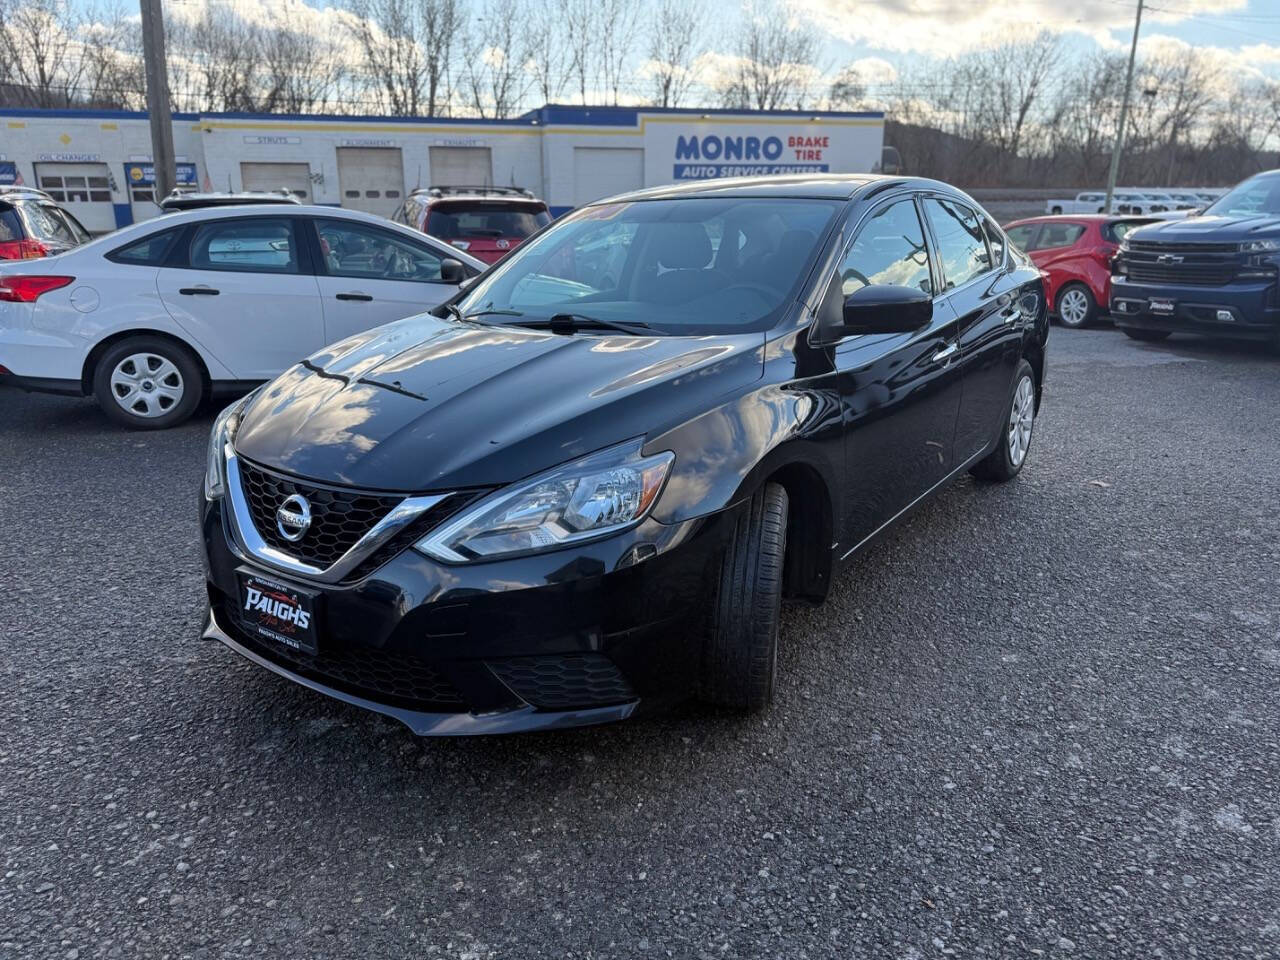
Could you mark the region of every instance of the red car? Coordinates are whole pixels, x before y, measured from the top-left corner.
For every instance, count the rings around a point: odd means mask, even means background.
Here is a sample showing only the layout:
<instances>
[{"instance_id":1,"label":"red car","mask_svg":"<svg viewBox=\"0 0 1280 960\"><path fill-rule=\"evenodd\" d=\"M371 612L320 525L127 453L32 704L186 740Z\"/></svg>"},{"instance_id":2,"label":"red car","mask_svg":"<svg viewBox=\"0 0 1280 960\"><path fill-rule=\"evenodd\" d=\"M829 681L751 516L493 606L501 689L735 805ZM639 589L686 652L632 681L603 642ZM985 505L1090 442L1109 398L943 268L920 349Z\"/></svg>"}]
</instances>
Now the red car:
<instances>
[{"instance_id":1,"label":"red car","mask_svg":"<svg viewBox=\"0 0 1280 960\"><path fill-rule=\"evenodd\" d=\"M1011 241L1029 255L1045 277L1045 289L1049 307L1065 327L1078 328L1090 325L1109 302L1111 269L1111 260L1124 236L1135 228L1156 221L1148 217L1083 214L1043 216L1016 221L1004 227Z\"/></svg>"},{"instance_id":2,"label":"red car","mask_svg":"<svg viewBox=\"0 0 1280 960\"><path fill-rule=\"evenodd\" d=\"M437 186L414 190L391 218L444 241L487 263L496 262L552 219L547 204L525 189L516 187Z\"/></svg>"}]
</instances>

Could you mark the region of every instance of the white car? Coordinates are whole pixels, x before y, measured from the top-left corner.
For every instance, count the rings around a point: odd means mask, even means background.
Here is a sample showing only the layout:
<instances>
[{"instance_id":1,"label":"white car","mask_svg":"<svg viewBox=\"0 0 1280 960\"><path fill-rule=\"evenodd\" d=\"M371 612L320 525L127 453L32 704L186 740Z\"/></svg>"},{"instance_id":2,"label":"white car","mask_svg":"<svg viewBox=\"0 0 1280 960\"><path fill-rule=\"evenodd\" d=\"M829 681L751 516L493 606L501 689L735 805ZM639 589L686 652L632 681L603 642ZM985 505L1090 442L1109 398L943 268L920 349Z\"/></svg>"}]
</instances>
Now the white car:
<instances>
[{"instance_id":1,"label":"white car","mask_svg":"<svg viewBox=\"0 0 1280 960\"><path fill-rule=\"evenodd\" d=\"M111 418L134 428L165 428L184 421L207 396L235 394L271 378L327 344L397 319L426 311L457 293L459 283L485 270L483 262L420 233L364 213L320 206L253 205L170 214L125 228L54 257L0 265L0 381L29 390L95 397Z\"/></svg>"}]
</instances>

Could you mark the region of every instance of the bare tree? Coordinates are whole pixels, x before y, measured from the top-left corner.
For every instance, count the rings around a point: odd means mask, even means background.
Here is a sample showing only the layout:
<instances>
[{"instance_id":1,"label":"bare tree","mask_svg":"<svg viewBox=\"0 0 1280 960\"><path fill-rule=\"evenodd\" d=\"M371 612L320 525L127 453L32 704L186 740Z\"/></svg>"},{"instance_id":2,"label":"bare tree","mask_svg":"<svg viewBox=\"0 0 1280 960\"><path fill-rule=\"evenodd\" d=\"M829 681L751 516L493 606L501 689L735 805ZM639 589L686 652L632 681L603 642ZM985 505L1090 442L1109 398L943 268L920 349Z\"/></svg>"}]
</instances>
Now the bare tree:
<instances>
[{"instance_id":1,"label":"bare tree","mask_svg":"<svg viewBox=\"0 0 1280 960\"><path fill-rule=\"evenodd\" d=\"M570 83L576 88L579 104L586 105L593 86L593 71L596 65L597 37L599 30L599 8L594 0L556 0L559 17L559 28L565 51L564 68Z\"/></svg>"},{"instance_id":2,"label":"bare tree","mask_svg":"<svg viewBox=\"0 0 1280 960\"><path fill-rule=\"evenodd\" d=\"M696 78L694 66L703 48L702 31L705 20L705 8L699 0L662 0L653 13L649 47L649 68L654 88L653 104L663 107L679 107L687 95L691 85Z\"/></svg>"},{"instance_id":3,"label":"bare tree","mask_svg":"<svg viewBox=\"0 0 1280 960\"><path fill-rule=\"evenodd\" d=\"M534 91L543 104L558 102L568 81L566 48L562 40L559 13L559 3L551 0L535 0L526 12L527 57L525 68L533 79Z\"/></svg>"},{"instance_id":4,"label":"bare tree","mask_svg":"<svg viewBox=\"0 0 1280 960\"><path fill-rule=\"evenodd\" d=\"M109 108L142 109L145 105L145 80L136 24L130 21L119 7L109 7L96 11L88 11L80 30L80 54L83 64L81 99L88 105Z\"/></svg>"},{"instance_id":5,"label":"bare tree","mask_svg":"<svg viewBox=\"0 0 1280 960\"><path fill-rule=\"evenodd\" d=\"M983 95L979 104L981 136L1006 155L1017 157L1034 108L1038 106L1046 91L1046 85L1057 68L1061 47L1058 35L1043 31L1030 40L1015 40L999 44L972 58L973 72L970 81Z\"/></svg>"},{"instance_id":6,"label":"bare tree","mask_svg":"<svg viewBox=\"0 0 1280 960\"><path fill-rule=\"evenodd\" d=\"M262 46L264 88L259 97L259 109L265 112L281 111L291 113L302 113L331 108L336 94L336 88L344 68L332 42L310 31L280 27L266 34Z\"/></svg>"},{"instance_id":7,"label":"bare tree","mask_svg":"<svg viewBox=\"0 0 1280 960\"><path fill-rule=\"evenodd\" d=\"M636 0L598 0L597 16L598 28L597 48L603 86L611 104L617 106L619 102L624 69L633 47L641 6Z\"/></svg>"},{"instance_id":8,"label":"bare tree","mask_svg":"<svg viewBox=\"0 0 1280 960\"><path fill-rule=\"evenodd\" d=\"M83 66L75 36L79 25L78 17L68 0L28 0L20 6L5 4L0 6L0 62L5 65L4 81L21 91L27 105L43 108L66 107L72 102L81 79Z\"/></svg>"},{"instance_id":9,"label":"bare tree","mask_svg":"<svg viewBox=\"0 0 1280 960\"><path fill-rule=\"evenodd\" d=\"M440 115L447 109L451 93L450 84L455 45L463 22L456 0L349 0L352 34L360 49L369 81L381 91L388 112L397 116Z\"/></svg>"},{"instance_id":10,"label":"bare tree","mask_svg":"<svg viewBox=\"0 0 1280 960\"><path fill-rule=\"evenodd\" d=\"M790 107L802 108L809 95L814 77L819 71L815 63L818 49L818 36L810 26L794 19L776 0L749 4L745 8L736 47L738 62L736 73L720 91L725 106L766 110Z\"/></svg>"},{"instance_id":11,"label":"bare tree","mask_svg":"<svg viewBox=\"0 0 1280 960\"><path fill-rule=\"evenodd\" d=\"M463 81L465 97L469 107L480 117L506 118L516 112L529 89L531 78L524 67L530 58L528 31L524 27L524 12L518 0L489 0L479 17L468 26L463 45Z\"/></svg>"},{"instance_id":12,"label":"bare tree","mask_svg":"<svg viewBox=\"0 0 1280 960\"><path fill-rule=\"evenodd\" d=\"M850 65L841 70L833 80L829 89L828 98L831 108L850 110L861 107L867 95L866 83L861 73L856 65Z\"/></svg>"}]
</instances>

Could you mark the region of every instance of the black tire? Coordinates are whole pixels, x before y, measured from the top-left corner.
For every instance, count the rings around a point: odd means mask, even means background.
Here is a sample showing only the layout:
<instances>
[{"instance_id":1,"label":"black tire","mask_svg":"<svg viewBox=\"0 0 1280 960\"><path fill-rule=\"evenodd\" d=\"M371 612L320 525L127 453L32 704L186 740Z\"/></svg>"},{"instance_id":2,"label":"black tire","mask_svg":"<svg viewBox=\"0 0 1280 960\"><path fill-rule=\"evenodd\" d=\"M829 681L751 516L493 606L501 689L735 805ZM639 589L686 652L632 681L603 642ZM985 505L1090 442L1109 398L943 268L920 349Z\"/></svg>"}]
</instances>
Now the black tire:
<instances>
[{"instance_id":1,"label":"black tire","mask_svg":"<svg viewBox=\"0 0 1280 960\"><path fill-rule=\"evenodd\" d=\"M1145 342L1153 342L1162 341L1171 336L1171 331L1151 329L1123 327L1123 331L1125 335L1132 339Z\"/></svg>"},{"instance_id":2,"label":"black tire","mask_svg":"<svg viewBox=\"0 0 1280 960\"><path fill-rule=\"evenodd\" d=\"M1063 213L1062 206L1054 206L1051 211L1051 214L1055 215L1059 215Z\"/></svg>"},{"instance_id":3,"label":"black tire","mask_svg":"<svg viewBox=\"0 0 1280 960\"><path fill-rule=\"evenodd\" d=\"M197 410L206 391L205 376L198 361L187 348L169 339L152 335L139 335L126 338L108 348L98 360L93 373L93 393L104 413L115 422L131 429L148 430L166 429L184 422ZM123 363L122 374L137 377L139 381L137 399L131 409L127 404L131 393L122 393L127 387L119 381L113 385L113 377ZM130 365L130 358L145 358ZM154 372L157 376L148 380L148 372Z\"/></svg>"},{"instance_id":4,"label":"black tire","mask_svg":"<svg viewBox=\"0 0 1280 960\"><path fill-rule=\"evenodd\" d=\"M1003 406L998 438L992 452L969 469L970 473L978 479L995 482L1005 482L1016 476L1025 465L1034 431L1035 399L1036 384L1034 371L1026 359L1021 359L1019 363L1007 403ZM1020 458L1014 459L1011 439L1014 405L1022 399L1020 395L1024 382L1030 383L1031 425L1028 429Z\"/></svg>"},{"instance_id":5,"label":"black tire","mask_svg":"<svg viewBox=\"0 0 1280 960\"><path fill-rule=\"evenodd\" d=\"M1084 283L1072 282L1063 287L1057 294L1057 311L1059 322L1065 327L1072 329L1081 329L1091 326L1097 317L1098 311L1097 304L1090 290ZM1069 297L1074 298L1083 298L1084 310L1083 315L1078 315L1073 311L1071 320L1061 309L1061 304Z\"/></svg>"},{"instance_id":6,"label":"black tire","mask_svg":"<svg viewBox=\"0 0 1280 960\"><path fill-rule=\"evenodd\" d=\"M726 547L721 564L702 664L701 695L706 702L745 712L761 710L772 701L775 686L783 575L789 502L785 488L772 482L757 491L739 517L732 542Z\"/></svg>"}]
</instances>

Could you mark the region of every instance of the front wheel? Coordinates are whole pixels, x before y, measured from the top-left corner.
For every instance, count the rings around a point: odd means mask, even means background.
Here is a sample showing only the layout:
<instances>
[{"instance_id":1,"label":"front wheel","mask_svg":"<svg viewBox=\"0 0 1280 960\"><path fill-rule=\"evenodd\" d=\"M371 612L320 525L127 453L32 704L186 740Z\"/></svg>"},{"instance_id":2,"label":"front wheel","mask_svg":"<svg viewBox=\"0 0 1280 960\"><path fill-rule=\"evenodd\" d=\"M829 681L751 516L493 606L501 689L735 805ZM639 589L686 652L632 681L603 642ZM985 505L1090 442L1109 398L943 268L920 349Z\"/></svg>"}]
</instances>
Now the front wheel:
<instances>
[{"instance_id":1,"label":"front wheel","mask_svg":"<svg viewBox=\"0 0 1280 960\"><path fill-rule=\"evenodd\" d=\"M1123 331L1126 336L1135 340L1147 342L1153 342L1162 341L1171 336L1171 331L1154 329L1137 328L1123 327Z\"/></svg>"},{"instance_id":2,"label":"front wheel","mask_svg":"<svg viewBox=\"0 0 1280 960\"><path fill-rule=\"evenodd\" d=\"M1058 317L1064 327L1079 329L1089 326L1094 320L1097 310L1095 300L1087 287L1079 283L1071 283L1059 293L1057 305Z\"/></svg>"},{"instance_id":3,"label":"front wheel","mask_svg":"<svg viewBox=\"0 0 1280 960\"><path fill-rule=\"evenodd\" d=\"M109 418L131 429L162 429L174 426L188 419L198 407L204 391L203 375L197 362L187 349L165 338L154 336L133 336L114 344L100 357L94 372L94 395Z\"/></svg>"},{"instance_id":4,"label":"front wheel","mask_svg":"<svg viewBox=\"0 0 1280 960\"><path fill-rule=\"evenodd\" d=\"M785 488L771 482L756 492L740 515L730 544L726 547L721 563L704 654L701 678L701 697L708 702L746 712L761 710L772 701L776 678L781 599L789 503Z\"/></svg>"},{"instance_id":5,"label":"front wheel","mask_svg":"<svg viewBox=\"0 0 1280 960\"><path fill-rule=\"evenodd\" d=\"M1025 358L1019 364L1011 396L1001 428L1001 437L994 450L970 469L971 474L980 479L998 482L1010 480L1020 472L1026 460L1032 438L1035 416L1035 385L1034 372Z\"/></svg>"}]
</instances>

